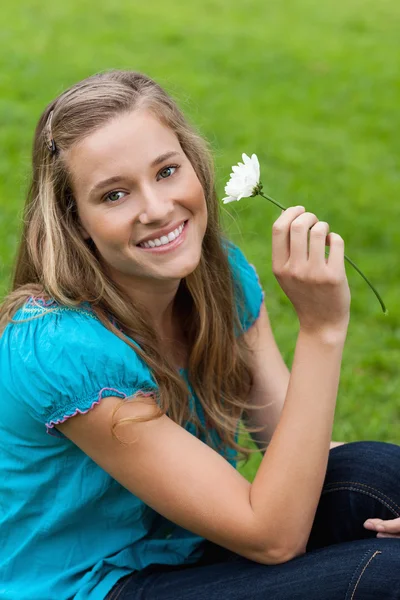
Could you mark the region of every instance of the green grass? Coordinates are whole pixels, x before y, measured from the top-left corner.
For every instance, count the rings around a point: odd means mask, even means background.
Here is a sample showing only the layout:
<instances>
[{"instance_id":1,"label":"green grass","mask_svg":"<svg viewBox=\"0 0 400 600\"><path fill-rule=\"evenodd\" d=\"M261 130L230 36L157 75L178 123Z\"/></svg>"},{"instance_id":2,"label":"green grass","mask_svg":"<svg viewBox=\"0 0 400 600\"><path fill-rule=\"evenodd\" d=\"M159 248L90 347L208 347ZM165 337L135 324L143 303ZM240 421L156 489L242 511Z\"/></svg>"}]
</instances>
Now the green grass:
<instances>
[{"instance_id":1,"label":"green grass","mask_svg":"<svg viewBox=\"0 0 400 600\"><path fill-rule=\"evenodd\" d=\"M95 72L111 68L131 68L148 73L168 89L214 148L220 197L232 166L244 152L259 154L265 191L285 205L304 204L345 238L346 252L375 284L387 304L390 315L384 318L375 296L356 272L347 266L352 296L352 315L344 357L333 438L347 441L370 439L398 442L400 407L400 307L396 299L400 280L399 128L400 87L398 73L400 6L397 0L327 0L321 3L314 0L202 0L142 3L125 0L115 3L110 0L54 2L5 0L2 9L3 30L0 44L0 296L6 292L16 245L29 172L31 139L36 122L45 105L68 85ZM276 338L287 363L291 364L298 328L296 314L272 275L270 231L280 211L260 197L224 207L224 222L231 236L258 268ZM254 473L255 458L246 475Z\"/></svg>"}]
</instances>

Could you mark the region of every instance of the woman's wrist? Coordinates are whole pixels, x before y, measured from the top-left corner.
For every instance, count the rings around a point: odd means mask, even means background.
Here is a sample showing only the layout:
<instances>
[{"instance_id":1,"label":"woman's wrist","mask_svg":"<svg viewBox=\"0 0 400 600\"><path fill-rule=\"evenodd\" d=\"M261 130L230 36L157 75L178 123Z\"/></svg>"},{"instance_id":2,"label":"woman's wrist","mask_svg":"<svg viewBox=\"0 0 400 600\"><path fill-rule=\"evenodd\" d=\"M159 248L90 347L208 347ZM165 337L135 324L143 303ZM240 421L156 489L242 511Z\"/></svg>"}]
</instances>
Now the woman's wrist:
<instances>
[{"instance_id":1,"label":"woman's wrist","mask_svg":"<svg viewBox=\"0 0 400 600\"><path fill-rule=\"evenodd\" d=\"M300 328L299 335L302 337L306 337L320 343L325 346L343 346L347 335L348 323L344 323L333 326L325 326L313 329L307 327L303 327L300 323Z\"/></svg>"}]
</instances>

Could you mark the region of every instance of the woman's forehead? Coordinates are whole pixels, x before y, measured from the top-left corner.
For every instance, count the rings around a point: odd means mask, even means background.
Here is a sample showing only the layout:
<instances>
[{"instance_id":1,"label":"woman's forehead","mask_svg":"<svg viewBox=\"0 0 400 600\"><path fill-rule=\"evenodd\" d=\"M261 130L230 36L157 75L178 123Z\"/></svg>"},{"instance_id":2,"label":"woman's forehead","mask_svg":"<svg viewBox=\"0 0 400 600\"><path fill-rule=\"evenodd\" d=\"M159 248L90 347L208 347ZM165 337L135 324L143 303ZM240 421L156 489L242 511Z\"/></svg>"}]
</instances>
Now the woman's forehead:
<instances>
[{"instance_id":1,"label":"woman's forehead","mask_svg":"<svg viewBox=\"0 0 400 600\"><path fill-rule=\"evenodd\" d=\"M134 111L130 113L124 113L117 116L73 146L67 153L66 160L75 183L81 187L90 188L97 184L98 180L115 176L117 170L141 171L150 168L159 157L168 153L176 152L183 153L176 134L148 111Z\"/></svg>"},{"instance_id":2,"label":"woman's forehead","mask_svg":"<svg viewBox=\"0 0 400 600\"><path fill-rule=\"evenodd\" d=\"M141 110L117 115L73 146L72 151L76 154L85 153L99 157L117 152L137 152L139 156L144 154L147 149L152 149L153 145L159 147L164 144L180 145L175 133L148 111Z\"/></svg>"}]
</instances>

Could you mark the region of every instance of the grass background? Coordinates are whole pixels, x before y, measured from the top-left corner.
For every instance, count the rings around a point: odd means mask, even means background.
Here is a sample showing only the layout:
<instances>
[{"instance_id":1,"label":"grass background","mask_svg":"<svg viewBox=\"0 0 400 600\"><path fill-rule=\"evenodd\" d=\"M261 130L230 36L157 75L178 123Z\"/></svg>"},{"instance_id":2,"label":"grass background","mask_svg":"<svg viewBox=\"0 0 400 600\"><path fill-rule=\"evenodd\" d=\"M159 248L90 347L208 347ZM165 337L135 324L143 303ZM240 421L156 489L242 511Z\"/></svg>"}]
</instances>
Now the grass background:
<instances>
[{"instance_id":1,"label":"grass background","mask_svg":"<svg viewBox=\"0 0 400 600\"><path fill-rule=\"evenodd\" d=\"M214 150L220 198L231 168L245 151L259 156L265 190L286 206L302 204L344 237L348 254L378 288L391 314L385 318L373 293L349 265L347 269L352 295L352 315L344 356L333 439L349 441L368 439L398 442L399 414L400 307L398 302L400 234L399 186L400 182L399 102L400 10L399 0L285 0L201 0L162 2L68 0L64 3L45 0L3 1L0 48L0 297L6 293L19 233L22 207L29 177L30 150L34 127L44 106L69 85L93 73L111 68L131 68L148 74L164 85L211 143ZM224 223L230 235L257 267L264 289L274 332L283 355L290 367L298 329L296 314L271 273L271 226L280 211L260 197L224 206ZM259 460L256 455L243 472L251 478Z\"/></svg>"}]
</instances>

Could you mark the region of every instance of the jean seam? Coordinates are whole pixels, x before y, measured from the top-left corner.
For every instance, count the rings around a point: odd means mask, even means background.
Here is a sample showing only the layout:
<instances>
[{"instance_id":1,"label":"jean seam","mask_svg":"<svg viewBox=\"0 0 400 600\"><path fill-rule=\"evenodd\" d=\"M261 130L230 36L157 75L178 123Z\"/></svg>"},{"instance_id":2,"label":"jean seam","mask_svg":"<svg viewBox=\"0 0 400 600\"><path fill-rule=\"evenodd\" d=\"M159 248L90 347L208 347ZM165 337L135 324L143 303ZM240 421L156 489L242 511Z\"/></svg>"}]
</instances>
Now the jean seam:
<instances>
[{"instance_id":1,"label":"jean seam","mask_svg":"<svg viewBox=\"0 0 400 600\"><path fill-rule=\"evenodd\" d=\"M399 506L390 498L384 494L379 490L368 485L362 483L350 481L337 481L339 482L334 482L326 484L326 487L334 485L338 485L347 484L360 486L373 491L389 501L396 509L400 514L400 506Z\"/></svg>"},{"instance_id":2,"label":"jean seam","mask_svg":"<svg viewBox=\"0 0 400 600\"><path fill-rule=\"evenodd\" d=\"M373 559L379 554L383 553L380 551L376 550L372 555L364 566L360 574L359 575L352 592L351 596L348 600L354 600L355 594L358 586L360 582L363 575ZM350 581L348 591L347 591L345 600L347 599L350 592L350 587L354 578L364 559L368 556L368 551L363 557L359 564L355 570L353 575Z\"/></svg>"},{"instance_id":3,"label":"jean seam","mask_svg":"<svg viewBox=\"0 0 400 600\"><path fill-rule=\"evenodd\" d=\"M323 495L337 491L346 490L358 492L366 495L377 500L382 504L396 517L400 517L400 512L396 511L396 509L391 506L384 500L380 497L368 491L354 487L346 486L342 486L334 488L328 490L326 489L322 492L322 496ZM393 502L388 498L389 502L391 502L397 509L397 503ZM373 490L380 494L379 490ZM355 483L354 485L359 485ZM387 498L384 494L383 496Z\"/></svg>"}]
</instances>

